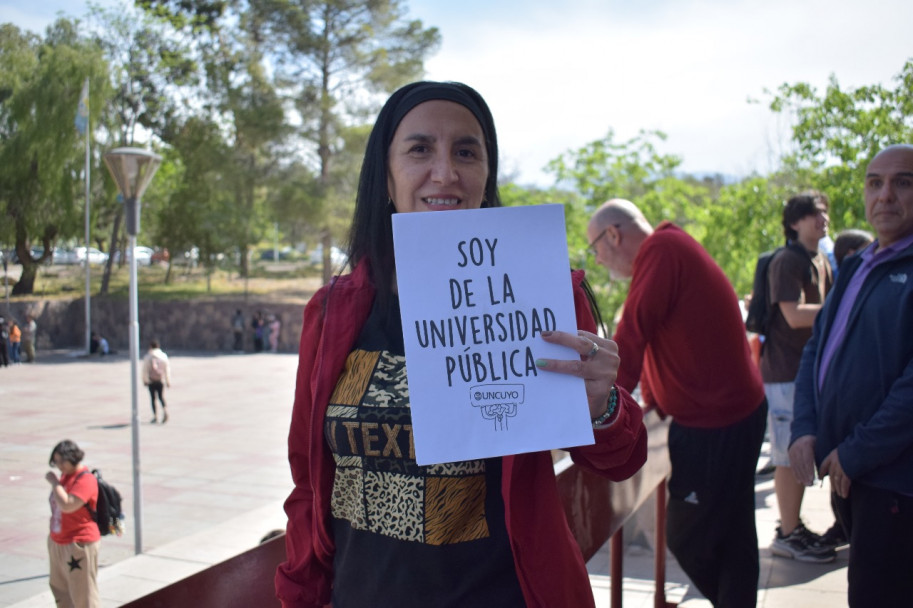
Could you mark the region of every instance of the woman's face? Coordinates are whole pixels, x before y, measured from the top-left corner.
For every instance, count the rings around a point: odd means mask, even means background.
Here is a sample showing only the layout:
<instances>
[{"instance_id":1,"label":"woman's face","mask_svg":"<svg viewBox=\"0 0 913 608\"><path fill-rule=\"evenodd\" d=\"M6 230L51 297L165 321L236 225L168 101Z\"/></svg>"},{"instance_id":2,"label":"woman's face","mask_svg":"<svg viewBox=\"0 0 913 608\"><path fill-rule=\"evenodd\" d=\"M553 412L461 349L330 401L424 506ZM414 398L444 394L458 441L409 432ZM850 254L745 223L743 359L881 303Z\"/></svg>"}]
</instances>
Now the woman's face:
<instances>
[{"instance_id":1,"label":"woman's face","mask_svg":"<svg viewBox=\"0 0 913 608\"><path fill-rule=\"evenodd\" d=\"M432 100L420 104L407 113L398 126L389 148L388 181L388 192L398 213L480 208L489 174L487 152L482 128L471 111L458 103L440 100Z\"/></svg>"},{"instance_id":2,"label":"woman's face","mask_svg":"<svg viewBox=\"0 0 913 608\"><path fill-rule=\"evenodd\" d=\"M68 461L63 459L59 454L54 454L53 459L55 466L60 470L62 474L68 475L73 474L76 470L76 466Z\"/></svg>"}]
</instances>

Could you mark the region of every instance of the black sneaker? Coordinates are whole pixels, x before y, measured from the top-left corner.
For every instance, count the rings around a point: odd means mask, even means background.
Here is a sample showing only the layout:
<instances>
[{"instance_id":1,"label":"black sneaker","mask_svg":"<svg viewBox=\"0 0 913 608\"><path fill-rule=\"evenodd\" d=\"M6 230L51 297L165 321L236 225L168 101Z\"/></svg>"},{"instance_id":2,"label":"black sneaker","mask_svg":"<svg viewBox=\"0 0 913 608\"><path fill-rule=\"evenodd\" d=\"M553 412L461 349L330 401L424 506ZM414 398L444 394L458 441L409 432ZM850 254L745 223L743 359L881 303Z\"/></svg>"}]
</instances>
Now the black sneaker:
<instances>
[{"instance_id":1,"label":"black sneaker","mask_svg":"<svg viewBox=\"0 0 913 608\"><path fill-rule=\"evenodd\" d=\"M849 545L848 539L842 526L836 521L821 537L820 541L823 546L827 546L835 549Z\"/></svg>"},{"instance_id":2,"label":"black sneaker","mask_svg":"<svg viewBox=\"0 0 913 608\"><path fill-rule=\"evenodd\" d=\"M789 558L808 563L826 563L833 562L836 558L836 553L833 547L822 544L820 536L811 532L801 523L788 535L782 535L781 528L777 528L774 540L770 547L773 555Z\"/></svg>"}]
</instances>

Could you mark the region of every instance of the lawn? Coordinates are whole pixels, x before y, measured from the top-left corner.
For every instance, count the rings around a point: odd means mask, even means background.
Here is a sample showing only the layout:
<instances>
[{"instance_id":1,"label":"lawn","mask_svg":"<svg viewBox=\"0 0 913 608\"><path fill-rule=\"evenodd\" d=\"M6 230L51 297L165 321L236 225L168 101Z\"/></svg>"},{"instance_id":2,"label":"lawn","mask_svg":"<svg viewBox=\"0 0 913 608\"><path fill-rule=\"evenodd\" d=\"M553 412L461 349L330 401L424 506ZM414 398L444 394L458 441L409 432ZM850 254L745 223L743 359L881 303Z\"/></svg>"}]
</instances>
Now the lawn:
<instances>
[{"instance_id":1,"label":"lawn","mask_svg":"<svg viewBox=\"0 0 913 608\"><path fill-rule=\"evenodd\" d=\"M246 280L235 270L216 269L208 274L204 268L174 265L166 283L167 265L155 264L138 268L137 276L139 296L145 300L166 300L247 296L279 298L285 300L306 300L320 284L320 269L305 262L258 261L252 264L250 275ZM37 297L49 299L81 297L85 291L85 271L82 266L48 265L40 268L36 279L34 293L23 298ZM129 295L129 267L114 264L107 292L110 297L127 299ZM100 291L104 268L93 265L90 269L90 294L95 297ZM21 266L10 266L10 280L14 281L20 274ZM2 275L0 275L0 295L3 291Z\"/></svg>"}]
</instances>

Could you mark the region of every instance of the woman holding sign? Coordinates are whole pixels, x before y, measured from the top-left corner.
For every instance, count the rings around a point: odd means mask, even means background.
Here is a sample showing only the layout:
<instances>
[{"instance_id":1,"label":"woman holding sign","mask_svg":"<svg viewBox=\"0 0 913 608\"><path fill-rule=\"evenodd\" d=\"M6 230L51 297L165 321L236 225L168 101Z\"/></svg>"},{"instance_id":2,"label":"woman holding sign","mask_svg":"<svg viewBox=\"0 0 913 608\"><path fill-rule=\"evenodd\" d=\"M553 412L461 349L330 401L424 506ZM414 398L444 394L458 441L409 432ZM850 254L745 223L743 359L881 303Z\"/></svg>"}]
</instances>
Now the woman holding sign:
<instances>
[{"instance_id":1,"label":"woman holding sign","mask_svg":"<svg viewBox=\"0 0 913 608\"><path fill-rule=\"evenodd\" d=\"M418 82L396 91L381 110L368 142L359 185L349 250L353 271L320 290L305 308L295 400L289 439L289 457L295 488L288 499L287 558L276 574L277 594L285 607L439 606L560 607L594 606L594 602L583 558L566 522L554 478L551 456L547 451L421 467L415 461L393 248L392 214L501 206L497 186L497 142L491 113L478 92L460 83ZM538 359L539 369L583 377L597 443L569 450L577 464L616 481L632 476L646 459L646 436L640 406L614 384L619 361L615 344L596 335L596 325L580 271L572 274L578 333L544 332L543 340L574 350L580 355L572 360Z\"/></svg>"}]
</instances>

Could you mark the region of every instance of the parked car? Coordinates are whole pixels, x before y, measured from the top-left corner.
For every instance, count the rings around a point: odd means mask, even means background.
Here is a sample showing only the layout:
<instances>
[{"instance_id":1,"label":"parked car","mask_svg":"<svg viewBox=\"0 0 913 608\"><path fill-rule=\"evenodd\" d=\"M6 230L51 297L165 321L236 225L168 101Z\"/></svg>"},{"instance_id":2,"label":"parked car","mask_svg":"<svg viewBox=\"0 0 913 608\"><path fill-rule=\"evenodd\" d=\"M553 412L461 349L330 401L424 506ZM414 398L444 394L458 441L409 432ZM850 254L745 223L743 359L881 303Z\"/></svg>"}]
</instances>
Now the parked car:
<instances>
[{"instance_id":1,"label":"parked car","mask_svg":"<svg viewBox=\"0 0 913 608\"><path fill-rule=\"evenodd\" d=\"M89 264L96 265L101 265L106 263L108 259L108 254L93 247L88 247L88 258ZM76 257L76 263L83 264L86 258L86 247L77 247L73 250Z\"/></svg>"},{"instance_id":2,"label":"parked car","mask_svg":"<svg viewBox=\"0 0 913 608\"><path fill-rule=\"evenodd\" d=\"M32 246L30 249L30 255L33 260L37 260L42 256L44 252L44 248L40 246ZM20 259L14 247L7 252L9 257L8 259L9 263L14 264L21 264Z\"/></svg>"},{"instance_id":3,"label":"parked car","mask_svg":"<svg viewBox=\"0 0 913 608\"><path fill-rule=\"evenodd\" d=\"M151 257L151 263L160 263L164 262L167 263L170 259L170 254L168 248L164 248L160 249L155 249Z\"/></svg>"},{"instance_id":4,"label":"parked car","mask_svg":"<svg viewBox=\"0 0 913 608\"><path fill-rule=\"evenodd\" d=\"M144 246L136 246L135 249L137 264L139 266L147 266L151 265L153 256L155 252L152 248ZM115 252L114 263L120 263L121 259L120 250ZM125 260L129 263L130 257L129 252Z\"/></svg>"},{"instance_id":5,"label":"parked car","mask_svg":"<svg viewBox=\"0 0 913 608\"><path fill-rule=\"evenodd\" d=\"M183 265L195 267L199 264L199 248L195 246L179 255L174 256L172 263L178 265Z\"/></svg>"},{"instance_id":6,"label":"parked car","mask_svg":"<svg viewBox=\"0 0 913 608\"><path fill-rule=\"evenodd\" d=\"M293 252L293 250L289 247L285 247L278 250L278 260L285 260L290 258ZM260 260L270 261L274 260L275 253L274 249L263 250L260 254Z\"/></svg>"},{"instance_id":7,"label":"parked car","mask_svg":"<svg viewBox=\"0 0 913 608\"><path fill-rule=\"evenodd\" d=\"M331 265L335 268L342 268L347 262L347 254L342 250L335 246L331 247L330 255ZM319 265L323 263L323 249L322 244L318 244L311 252L309 258L310 263L314 265Z\"/></svg>"},{"instance_id":8,"label":"parked car","mask_svg":"<svg viewBox=\"0 0 913 608\"><path fill-rule=\"evenodd\" d=\"M52 251L52 263L56 265L70 265L79 263L78 262L75 250L57 247Z\"/></svg>"}]
</instances>

